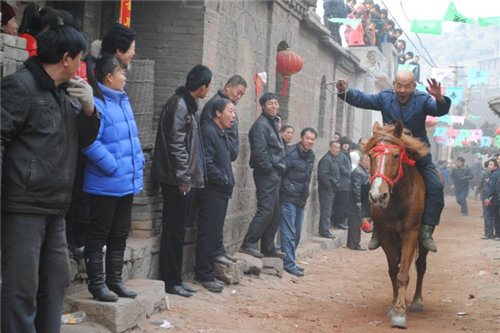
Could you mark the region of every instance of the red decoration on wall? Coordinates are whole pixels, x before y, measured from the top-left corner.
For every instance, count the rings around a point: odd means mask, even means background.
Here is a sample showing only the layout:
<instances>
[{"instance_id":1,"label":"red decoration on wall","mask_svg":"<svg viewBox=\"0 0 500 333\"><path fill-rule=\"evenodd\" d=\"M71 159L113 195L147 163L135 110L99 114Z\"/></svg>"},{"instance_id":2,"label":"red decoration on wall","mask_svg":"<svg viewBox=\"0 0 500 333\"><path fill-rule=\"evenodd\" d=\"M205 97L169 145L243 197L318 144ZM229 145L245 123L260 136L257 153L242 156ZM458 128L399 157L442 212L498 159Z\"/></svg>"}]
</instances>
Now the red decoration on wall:
<instances>
[{"instance_id":1,"label":"red decoration on wall","mask_svg":"<svg viewBox=\"0 0 500 333\"><path fill-rule=\"evenodd\" d=\"M282 93L282 95L286 95L287 90L288 80L291 75L298 73L302 69L303 65L303 61L301 57L292 51L288 48L285 50L283 50L277 53L276 62L276 71L284 76L284 83Z\"/></svg>"},{"instance_id":2,"label":"red decoration on wall","mask_svg":"<svg viewBox=\"0 0 500 333\"><path fill-rule=\"evenodd\" d=\"M131 0L121 0L120 3L120 23L126 26L126 27L130 28L131 12Z\"/></svg>"}]
</instances>

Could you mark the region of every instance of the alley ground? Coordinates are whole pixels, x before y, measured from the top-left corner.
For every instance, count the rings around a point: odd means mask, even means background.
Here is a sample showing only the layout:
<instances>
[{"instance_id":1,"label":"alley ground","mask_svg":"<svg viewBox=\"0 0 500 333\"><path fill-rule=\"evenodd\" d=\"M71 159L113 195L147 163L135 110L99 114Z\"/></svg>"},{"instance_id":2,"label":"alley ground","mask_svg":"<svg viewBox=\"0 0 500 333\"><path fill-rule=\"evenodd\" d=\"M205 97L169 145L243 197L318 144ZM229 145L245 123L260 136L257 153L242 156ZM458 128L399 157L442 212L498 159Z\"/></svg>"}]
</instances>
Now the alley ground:
<instances>
[{"instance_id":1,"label":"alley ground","mask_svg":"<svg viewBox=\"0 0 500 333\"><path fill-rule=\"evenodd\" d=\"M320 332L362 333L367 332L387 332L397 330L390 328L390 319L385 316L392 297L385 256L382 250L360 252L341 247L332 250L319 252L309 257L302 264L306 269L306 277L298 278L286 273L283 278L262 275L258 277L245 276L239 285L226 286L223 292L218 294L205 291L198 285L199 292L190 299L170 295L171 308L150 318L147 325L132 332L173 332L237 333ZM482 240L483 224L480 202L469 199L469 217L462 217L453 197L447 197L445 210L439 227L434 234L438 247L438 254L429 254L427 272L424 283L424 313L408 313L408 332L437 332L441 333L470 332L500 332L500 241ZM411 299L415 286L416 274L413 266L407 300ZM152 323L166 320L175 327L168 329L159 327ZM370 236L363 235L362 245L366 246Z\"/></svg>"}]
</instances>

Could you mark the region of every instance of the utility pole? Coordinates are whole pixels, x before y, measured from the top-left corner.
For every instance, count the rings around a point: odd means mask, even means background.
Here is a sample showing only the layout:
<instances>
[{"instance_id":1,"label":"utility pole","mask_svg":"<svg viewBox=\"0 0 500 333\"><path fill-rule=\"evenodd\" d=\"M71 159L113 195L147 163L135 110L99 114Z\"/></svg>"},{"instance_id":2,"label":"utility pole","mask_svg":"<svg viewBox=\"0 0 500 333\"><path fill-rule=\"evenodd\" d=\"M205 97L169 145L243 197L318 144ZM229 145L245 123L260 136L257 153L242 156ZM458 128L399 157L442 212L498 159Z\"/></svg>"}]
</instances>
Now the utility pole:
<instances>
[{"instance_id":1,"label":"utility pole","mask_svg":"<svg viewBox=\"0 0 500 333\"><path fill-rule=\"evenodd\" d=\"M461 68L465 68L462 66L450 66L448 67L453 68L453 87L457 87L458 83L458 69ZM447 156L447 160L448 162L451 158L451 154L453 147L449 146L448 149ZM452 104L450 110L450 115L452 116L451 118L453 118L453 116L455 112L455 107L453 103ZM453 129L454 125L453 124L453 120L451 119L450 121L451 127L450 125L450 129Z\"/></svg>"}]
</instances>

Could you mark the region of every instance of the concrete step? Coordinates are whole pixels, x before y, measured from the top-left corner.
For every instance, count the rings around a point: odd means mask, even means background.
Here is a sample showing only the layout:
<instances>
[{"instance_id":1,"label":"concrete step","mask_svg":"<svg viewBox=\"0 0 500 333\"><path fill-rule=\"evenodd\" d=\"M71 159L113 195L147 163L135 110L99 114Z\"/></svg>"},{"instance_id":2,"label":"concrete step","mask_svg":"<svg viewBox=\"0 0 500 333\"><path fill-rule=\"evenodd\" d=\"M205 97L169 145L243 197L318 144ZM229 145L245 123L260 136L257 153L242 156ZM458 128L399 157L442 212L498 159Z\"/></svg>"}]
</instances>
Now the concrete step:
<instances>
[{"instance_id":1,"label":"concrete step","mask_svg":"<svg viewBox=\"0 0 500 333\"><path fill-rule=\"evenodd\" d=\"M103 326L111 332L118 333L126 331L145 324L147 319L156 313L162 312L165 308L167 300L163 281L143 279L135 279L126 281L125 286L139 295L134 299L126 298L119 298L118 302L111 303L94 300L88 291L68 295L65 301L65 308L67 312L85 311L87 318L88 331L77 329L84 329L85 323L77 325L63 325L65 332L80 332L91 333L89 332L103 333L107 331L99 331L100 327L93 325L96 323Z\"/></svg>"}]
</instances>

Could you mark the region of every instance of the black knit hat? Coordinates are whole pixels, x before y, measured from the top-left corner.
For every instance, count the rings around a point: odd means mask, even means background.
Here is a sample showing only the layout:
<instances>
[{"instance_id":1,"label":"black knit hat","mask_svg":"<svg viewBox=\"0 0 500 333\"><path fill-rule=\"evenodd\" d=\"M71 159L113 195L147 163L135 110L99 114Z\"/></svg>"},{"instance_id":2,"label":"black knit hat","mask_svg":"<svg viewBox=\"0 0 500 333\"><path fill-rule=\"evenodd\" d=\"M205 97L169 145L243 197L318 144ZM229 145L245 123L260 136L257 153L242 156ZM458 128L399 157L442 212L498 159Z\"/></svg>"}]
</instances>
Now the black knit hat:
<instances>
[{"instance_id":1,"label":"black knit hat","mask_svg":"<svg viewBox=\"0 0 500 333\"><path fill-rule=\"evenodd\" d=\"M1 4L1 9L2 17L1 22L2 26L6 25L10 20L16 16L14 9L6 2L2 1Z\"/></svg>"}]
</instances>

